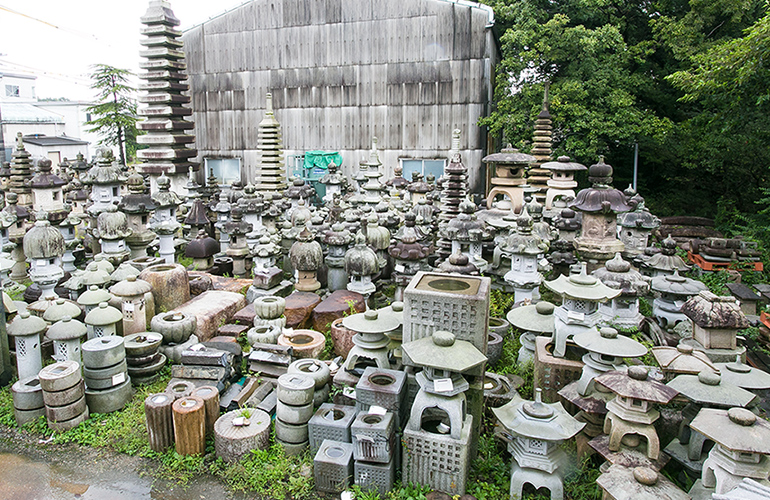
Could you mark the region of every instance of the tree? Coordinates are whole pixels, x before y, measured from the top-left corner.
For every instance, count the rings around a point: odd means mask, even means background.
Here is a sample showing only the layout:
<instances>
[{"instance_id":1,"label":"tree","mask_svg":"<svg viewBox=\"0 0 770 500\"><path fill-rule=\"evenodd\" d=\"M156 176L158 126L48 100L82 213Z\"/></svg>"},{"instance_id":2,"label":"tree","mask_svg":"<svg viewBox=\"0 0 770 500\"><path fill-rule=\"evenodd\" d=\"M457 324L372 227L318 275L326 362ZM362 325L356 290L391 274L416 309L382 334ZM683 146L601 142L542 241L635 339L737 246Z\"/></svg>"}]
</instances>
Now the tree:
<instances>
[{"instance_id":1,"label":"tree","mask_svg":"<svg viewBox=\"0 0 770 500\"><path fill-rule=\"evenodd\" d=\"M137 105L133 95L135 91L128 83L128 78L133 74L129 71L102 64L93 65L93 71L90 77L92 81L91 88L95 90L97 104L88 107L86 111L92 114L95 118L85 123L92 126L88 131L100 134L104 137L99 144L118 147L121 164L126 165L127 154L133 155L136 151L137 123Z\"/></svg>"}]
</instances>

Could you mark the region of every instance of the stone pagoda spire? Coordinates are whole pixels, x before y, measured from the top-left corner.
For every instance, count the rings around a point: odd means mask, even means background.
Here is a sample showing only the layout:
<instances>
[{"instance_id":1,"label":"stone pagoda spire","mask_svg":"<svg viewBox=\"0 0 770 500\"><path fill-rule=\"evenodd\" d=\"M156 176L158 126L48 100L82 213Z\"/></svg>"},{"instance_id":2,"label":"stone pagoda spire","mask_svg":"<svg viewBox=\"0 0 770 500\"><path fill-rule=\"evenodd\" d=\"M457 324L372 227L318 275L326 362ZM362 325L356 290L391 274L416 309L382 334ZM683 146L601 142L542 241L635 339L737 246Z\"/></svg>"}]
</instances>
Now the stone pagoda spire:
<instances>
[{"instance_id":1,"label":"stone pagoda spire","mask_svg":"<svg viewBox=\"0 0 770 500\"><path fill-rule=\"evenodd\" d=\"M151 0L148 9L141 19L142 25L141 34L146 36L139 42L145 47L140 53L143 59L139 66L146 72L139 74L141 81L139 89L145 92L138 100L142 105L138 113L146 119L136 125L148 133L137 138L138 143L150 146L136 153L141 162L137 169L139 173L156 176L165 173L171 180L171 187L177 191L185 186L187 170L191 165L195 170L199 166L191 161L197 154L197 150L189 146L195 142L194 123L184 118L192 115L192 109L185 105L190 102L189 89L187 82L185 55L182 49L181 32L174 28L181 23L174 15L167 0Z\"/></svg>"},{"instance_id":2,"label":"stone pagoda spire","mask_svg":"<svg viewBox=\"0 0 770 500\"><path fill-rule=\"evenodd\" d=\"M551 116L549 112L549 100L548 93L550 84L546 83L542 109L535 122L533 142L533 146L530 152L535 158L536 162L531 165L527 175L528 184L533 188L535 198L542 203L545 201L545 195L548 188L547 183L551 176L549 170L541 168L542 163L550 161L552 153L552 123Z\"/></svg>"},{"instance_id":3,"label":"stone pagoda spire","mask_svg":"<svg viewBox=\"0 0 770 500\"><path fill-rule=\"evenodd\" d=\"M12 160L10 166L10 176L9 191L18 194L18 205L28 207L32 207L32 199L31 188L29 182L33 176L31 169L31 154L25 149L22 137L22 133L18 131L16 139L16 147L12 154Z\"/></svg>"},{"instance_id":4,"label":"stone pagoda spire","mask_svg":"<svg viewBox=\"0 0 770 500\"><path fill-rule=\"evenodd\" d=\"M255 183L257 190L279 192L287 188L286 173L283 159L282 138L280 126L273 113L272 94L267 93L266 100L265 118L259 123L258 142L259 161L257 166Z\"/></svg>"}]
</instances>

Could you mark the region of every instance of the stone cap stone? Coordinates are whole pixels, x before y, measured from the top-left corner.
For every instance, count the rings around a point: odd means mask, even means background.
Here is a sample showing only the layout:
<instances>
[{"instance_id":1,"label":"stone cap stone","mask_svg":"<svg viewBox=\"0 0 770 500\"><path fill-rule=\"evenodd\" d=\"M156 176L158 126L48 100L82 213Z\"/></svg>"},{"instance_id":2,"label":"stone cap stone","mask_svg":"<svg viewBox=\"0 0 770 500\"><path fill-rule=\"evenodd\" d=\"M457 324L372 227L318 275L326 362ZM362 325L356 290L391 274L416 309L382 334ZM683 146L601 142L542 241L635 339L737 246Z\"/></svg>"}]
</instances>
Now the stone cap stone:
<instances>
[{"instance_id":1,"label":"stone cap stone","mask_svg":"<svg viewBox=\"0 0 770 500\"><path fill-rule=\"evenodd\" d=\"M694 402L706 405L715 405L725 407L746 407L757 398L753 393L721 380L721 376L711 371L705 371L698 375L680 375L670 381L667 385Z\"/></svg>"},{"instance_id":2,"label":"stone cap stone","mask_svg":"<svg viewBox=\"0 0 770 500\"><path fill-rule=\"evenodd\" d=\"M689 318L697 325L703 328L734 329L743 329L749 326L748 320L741 310L736 298L732 296L718 296L707 290L702 290L696 295L689 298L682 307L681 312Z\"/></svg>"},{"instance_id":3,"label":"stone cap stone","mask_svg":"<svg viewBox=\"0 0 770 500\"><path fill-rule=\"evenodd\" d=\"M691 428L724 447L733 451L751 453L770 454L770 423L758 417L748 410L743 408L733 408L726 410L702 408L690 425Z\"/></svg>"},{"instance_id":4,"label":"stone cap stone","mask_svg":"<svg viewBox=\"0 0 770 500\"><path fill-rule=\"evenodd\" d=\"M498 408L491 408L494 414L507 431L517 436L548 441L560 441L572 438L584 427L586 423L579 422L568 413L560 403L545 404L541 400L541 390L536 388L535 401L524 400L517 393L512 401Z\"/></svg>"},{"instance_id":5,"label":"stone cap stone","mask_svg":"<svg viewBox=\"0 0 770 500\"><path fill-rule=\"evenodd\" d=\"M123 318L122 312L102 301L99 306L90 311L86 316L84 320L87 325L102 326L110 325L122 320Z\"/></svg>"},{"instance_id":6,"label":"stone cap stone","mask_svg":"<svg viewBox=\"0 0 770 500\"><path fill-rule=\"evenodd\" d=\"M573 341L580 347L592 352L607 356L612 356L620 358L637 358L646 355L648 350L642 343L620 334L614 328L604 327L599 330L594 328L574 336Z\"/></svg>"},{"instance_id":7,"label":"stone cap stone","mask_svg":"<svg viewBox=\"0 0 770 500\"><path fill-rule=\"evenodd\" d=\"M487 361L487 357L468 341L456 340L455 335L450 332L437 331L431 336L425 337L402 345L402 353L413 363L420 366L460 373L466 372L481 365Z\"/></svg>"},{"instance_id":8,"label":"stone cap stone","mask_svg":"<svg viewBox=\"0 0 770 500\"><path fill-rule=\"evenodd\" d=\"M666 404L670 402L678 393L675 389L671 388L648 377L647 368L640 366L630 366L627 373L620 371L611 371L603 373L595 378L595 382L617 394L622 397L642 400L655 403Z\"/></svg>"},{"instance_id":9,"label":"stone cap stone","mask_svg":"<svg viewBox=\"0 0 770 500\"><path fill-rule=\"evenodd\" d=\"M549 289L560 295L574 299L601 302L617 297L621 294L620 290L613 289L605 285L595 277L586 274L586 266L584 262L580 274L567 276L561 275L555 280L544 282L545 286Z\"/></svg>"},{"instance_id":10,"label":"stone cap stone","mask_svg":"<svg viewBox=\"0 0 770 500\"><path fill-rule=\"evenodd\" d=\"M10 336L27 336L44 333L48 327L47 323L41 318L37 316L33 316L27 311L20 311L16 319L7 326L7 334Z\"/></svg>"},{"instance_id":11,"label":"stone cap stone","mask_svg":"<svg viewBox=\"0 0 770 500\"><path fill-rule=\"evenodd\" d=\"M517 307L510 310L507 314L506 318L514 327L522 330L541 333L553 333L554 329L554 304L544 301L536 304Z\"/></svg>"}]
</instances>

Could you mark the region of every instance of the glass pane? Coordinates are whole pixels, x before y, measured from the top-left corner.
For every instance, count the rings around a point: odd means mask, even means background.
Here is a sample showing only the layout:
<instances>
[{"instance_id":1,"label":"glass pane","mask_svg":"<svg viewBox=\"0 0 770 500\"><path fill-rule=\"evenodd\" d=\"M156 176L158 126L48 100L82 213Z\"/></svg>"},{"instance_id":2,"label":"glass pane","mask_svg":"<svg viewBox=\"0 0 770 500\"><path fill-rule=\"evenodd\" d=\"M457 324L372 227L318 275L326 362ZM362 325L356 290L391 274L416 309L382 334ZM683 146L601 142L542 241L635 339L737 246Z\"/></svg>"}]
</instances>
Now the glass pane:
<instances>
[{"instance_id":1,"label":"glass pane","mask_svg":"<svg viewBox=\"0 0 770 500\"><path fill-rule=\"evenodd\" d=\"M402 164L403 171L402 176L411 182L412 178L412 172L422 172L422 160L401 160Z\"/></svg>"},{"instance_id":2,"label":"glass pane","mask_svg":"<svg viewBox=\"0 0 770 500\"><path fill-rule=\"evenodd\" d=\"M433 174L435 177L437 179L442 176L444 172L445 160L424 160L424 168L423 172L426 178L429 174Z\"/></svg>"},{"instance_id":3,"label":"glass pane","mask_svg":"<svg viewBox=\"0 0 770 500\"><path fill-rule=\"evenodd\" d=\"M240 158L218 159L205 159L206 175L207 178L211 171L217 179L220 185L232 185L233 181L240 180Z\"/></svg>"}]
</instances>

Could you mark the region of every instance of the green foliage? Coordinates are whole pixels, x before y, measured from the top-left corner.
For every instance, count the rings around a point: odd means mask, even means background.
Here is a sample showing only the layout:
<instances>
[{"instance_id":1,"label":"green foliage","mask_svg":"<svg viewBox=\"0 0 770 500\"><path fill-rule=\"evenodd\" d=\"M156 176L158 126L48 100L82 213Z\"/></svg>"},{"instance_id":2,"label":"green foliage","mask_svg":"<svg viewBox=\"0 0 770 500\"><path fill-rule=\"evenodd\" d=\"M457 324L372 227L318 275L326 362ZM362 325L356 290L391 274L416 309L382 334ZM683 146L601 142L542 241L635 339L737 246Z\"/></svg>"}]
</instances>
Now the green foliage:
<instances>
[{"instance_id":1,"label":"green foliage","mask_svg":"<svg viewBox=\"0 0 770 500\"><path fill-rule=\"evenodd\" d=\"M97 64L92 67L93 71L90 76L92 81L91 88L96 91L95 99L97 103L85 109L93 118L85 124L92 126L87 131L100 134L104 136L100 144L118 147L121 164L126 165L127 155L133 156L137 148L136 138L138 134L136 126L137 120L137 105L133 95L135 91L128 83L128 79L132 75L130 71L103 64Z\"/></svg>"}]
</instances>

